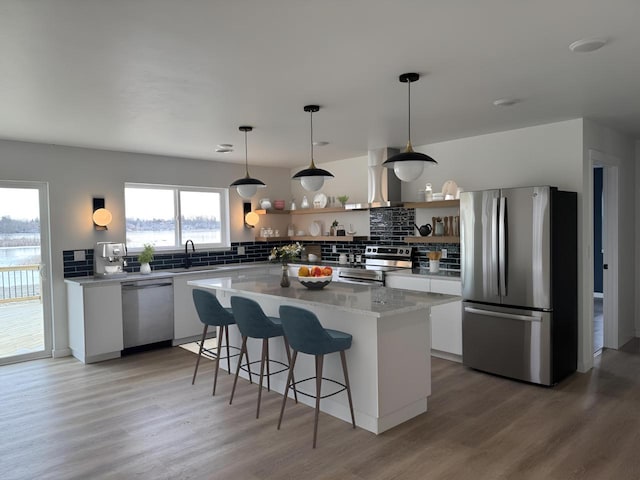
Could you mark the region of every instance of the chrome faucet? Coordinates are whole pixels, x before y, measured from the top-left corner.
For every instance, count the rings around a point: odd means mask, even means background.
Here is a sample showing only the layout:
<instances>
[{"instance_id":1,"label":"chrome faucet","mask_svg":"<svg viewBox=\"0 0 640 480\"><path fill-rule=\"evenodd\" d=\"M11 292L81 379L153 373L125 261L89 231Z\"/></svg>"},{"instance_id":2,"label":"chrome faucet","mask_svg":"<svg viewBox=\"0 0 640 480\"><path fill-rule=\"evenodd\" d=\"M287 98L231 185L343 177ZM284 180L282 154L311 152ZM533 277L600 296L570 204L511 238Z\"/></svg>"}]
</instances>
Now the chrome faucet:
<instances>
[{"instance_id":1,"label":"chrome faucet","mask_svg":"<svg viewBox=\"0 0 640 480\"><path fill-rule=\"evenodd\" d=\"M190 256L188 252L188 244L191 243L192 248L192 252L195 252L195 248L194 243L191 239L188 239L185 243L185 251L184 268L188 269L189 268L191 267L191 260Z\"/></svg>"}]
</instances>

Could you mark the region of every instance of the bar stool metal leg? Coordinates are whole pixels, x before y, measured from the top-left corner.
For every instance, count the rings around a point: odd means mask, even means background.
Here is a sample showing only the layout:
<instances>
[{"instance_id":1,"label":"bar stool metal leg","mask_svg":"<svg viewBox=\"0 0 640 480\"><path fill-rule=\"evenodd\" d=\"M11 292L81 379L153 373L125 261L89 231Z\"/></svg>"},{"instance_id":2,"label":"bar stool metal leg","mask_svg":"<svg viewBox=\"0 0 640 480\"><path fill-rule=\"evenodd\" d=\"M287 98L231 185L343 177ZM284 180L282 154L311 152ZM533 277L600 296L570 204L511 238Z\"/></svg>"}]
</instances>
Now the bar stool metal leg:
<instances>
[{"instance_id":1,"label":"bar stool metal leg","mask_svg":"<svg viewBox=\"0 0 640 480\"><path fill-rule=\"evenodd\" d=\"M296 405L298 403L298 399L297 392L295 385L295 378L292 365L292 359L290 351L290 346L287 340L286 336L282 336L285 346L285 350L287 357L288 362L291 368L292 381L292 385L294 396L295 401Z\"/></svg>"},{"instance_id":2,"label":"bar stool metal leg","mask_svg":"<svg viewBox=\"0 0 640 480\"><path fill-rule=\"evenodd\" d=\"M356 427L353 406L350 385L347 369L346 358L345 352L343 349L340 353L341 360L345 382L351 415L353 428L357 428Z\"/></svg>"},{"instance_id":3,"label":"bar stool metal leg","mask_svg":"<svg viewBox=\"0 0 640 480\"><path fill-rule=\"evenodd\" d=\"M258 400L256 414L256 419L259 418L261 399L263 381L265 362L266 359L267 365L268 370L268 340L266 337L262 342L262 350L261 359L260 372L258 392ZM269 382L268 375L267 376L267 382Z\"/></svg>"},{"instance_id":4,"label":"bar stool metal leg","mask_svg":"<svg viewBox=\"0 0 640 480\"><path fill-rule=\"evenodd\" d=\"M215 396L219 367L221 355L222 335L225 330L225 326L223 324L220 328L219 336L217 333L217 356L215 361L216 363L215 368L213 388L212 392L212 396ZM228 325L226 328L228 329ZM228 343L227 346L228 348Z\"/></svg>"},{"instance_id":5,"label":"bar stool metal leg","mask_svg":"<svg viewBox=\"0 0 640 480\"><path fill-rule=\"evenodd\" d=\"M313 444L312 448L316 448L316 441L320 408L321 391L322 379L323 365L323 361L324 355L315 355L316 373L316 395L315 418L314 425Z\"/></svg>"},{"instance_id":6,"label":"bar stool metal leg","mask_svg":"<svg viewBox=\"0 0 640 480\"><path fill-rule=\"evenodd\" d=\"M201 357L205 339L207 333L208 327L209 326L205 324L199 349L198 356L192 381L192 385L194 385Z\"/></svg>"},{"instance_id":7,"label":"bar stool metal leg","mask_svg":"<svg viewBox=\"0 0 640 480\"><path fill-rule=\"evenodd\" d=\"M293 356L289 358L290 367L286 386L285 390L278 423L277 428L279 430L281 426L287 399L288 395L288 392L293 380L293 372L295 365L298 353L295 349L293 352ZM295 387L294 390L295 393Z\"/></svg>"},{"instance_id":8,"label":"bar stool metal leg","mask_svg":"<svg viewBox=\"0 0 640 480\"><path fill-rule=\"evenodd\" d=\"M239 360L237 366L233 385L229 403L231 405L232 403L238 378L241 365L243 356L247 349L246 342L247 344L247 337L242 335L242 343Z\"/></svg>"},{"instance_id":9,"label":"bar stool metal leg","mask_svg":"<svg viewBox=\"0 0 640 480\"><path fill-rule=\"evenodd\" d=\"M226 349L228 368L228 374L231 374L230 359L229 338L229 326L227 325L222 327L225 331ZM220 339L221 340L222 336Z\"/></svg>"}]
</instances>

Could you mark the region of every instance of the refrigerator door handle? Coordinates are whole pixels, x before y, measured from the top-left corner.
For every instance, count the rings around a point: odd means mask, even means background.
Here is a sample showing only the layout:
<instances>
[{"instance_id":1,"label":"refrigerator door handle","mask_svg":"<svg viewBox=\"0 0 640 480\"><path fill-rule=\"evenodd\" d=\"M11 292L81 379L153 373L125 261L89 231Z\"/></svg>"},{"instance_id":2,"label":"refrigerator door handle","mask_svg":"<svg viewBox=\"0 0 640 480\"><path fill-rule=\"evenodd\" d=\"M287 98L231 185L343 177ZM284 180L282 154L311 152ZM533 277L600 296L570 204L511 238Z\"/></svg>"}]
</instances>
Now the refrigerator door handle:
<instances>
[{"instance_id":1,"label":"refrigerator door handle","mask_svg":"<svg viewBox=\"0 0 640 480\"><path fill-rule=\"evenodd\" d=\"M498 297L501 293L500 288L499 254L499 249L498 234L499 230L498 226L498 216L499 208L498 206L499 198L493 198L491 217L492 238L491 239L491 267L495 275L497 290L492 288L493 291L497 293Z\"/></svg>"},{"instance_id":2,"label":"refrigerator door handle","mask_svg":"<svg viewBox=\"0 0 640 480\"><path fill-rule=\"evenodd\" d=\"M464 307L464 311L470 313L507 319L524 321L535 322L540 322L543 320L538 317L526 315L519 315L480 309L472 307Z\"/></svg>"},{"instance_id":3,"label":"refrigerator door handle","mask_svg":"<svg viewBox=\"0 0 640 480\"><path fill-rule=\"evenodd\" d=\"M506 197L500 197L499 214L499 261L498 259L499 267L499 277L500 283L499 285L500 295L504 297L508 294L507 289L507 263L508 259L507 242L507 235L506 212L507 206Z\"/></svg>"}]
</instances>

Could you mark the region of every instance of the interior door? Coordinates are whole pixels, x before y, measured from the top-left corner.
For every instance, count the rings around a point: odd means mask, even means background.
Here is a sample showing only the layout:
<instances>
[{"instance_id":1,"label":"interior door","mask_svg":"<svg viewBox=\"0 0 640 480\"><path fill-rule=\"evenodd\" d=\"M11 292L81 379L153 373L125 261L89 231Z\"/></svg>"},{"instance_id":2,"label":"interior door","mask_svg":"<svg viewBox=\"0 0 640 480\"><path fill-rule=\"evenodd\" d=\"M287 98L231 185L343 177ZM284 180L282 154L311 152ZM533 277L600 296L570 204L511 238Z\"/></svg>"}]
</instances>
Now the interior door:
<instances>
[{"instance_id":1,"label":"interior door","mask_svg":"<svg viewBox=\"0 0 640 480\"><path fill-rule=\"evenodd\" d=\"M499 189L475 192L464 192L460 197L461 235L461 261L462 294L464 299L490 303L500 303L498 268L498 213Z\"/></svg>"},{"instance_id":2,"label":"interior door","mask_svg":"<svg viewBox=\"0 0 640 480\"><path fill-rule=\"evenodd\" d=\"M37 182L20 182L0 181L0 364L11 363L36 358L51 356L51 292L48 273L50 261L48 211L48 190L46 184Z\"/></svg>"},{"instance_id":3,"label":"interior door","mask_svg":"<svg viewBox=\"0 0 640 480\"><path fill-rule=\"evenodd\" d=\"M550 282L551 264L550 257L551 237L550 226L551 192L550 187L527 187L501 190L499 215L500 231L500 271L502 304L514 306L544 309L551 308Z\"/></svg>"}]
</instances>

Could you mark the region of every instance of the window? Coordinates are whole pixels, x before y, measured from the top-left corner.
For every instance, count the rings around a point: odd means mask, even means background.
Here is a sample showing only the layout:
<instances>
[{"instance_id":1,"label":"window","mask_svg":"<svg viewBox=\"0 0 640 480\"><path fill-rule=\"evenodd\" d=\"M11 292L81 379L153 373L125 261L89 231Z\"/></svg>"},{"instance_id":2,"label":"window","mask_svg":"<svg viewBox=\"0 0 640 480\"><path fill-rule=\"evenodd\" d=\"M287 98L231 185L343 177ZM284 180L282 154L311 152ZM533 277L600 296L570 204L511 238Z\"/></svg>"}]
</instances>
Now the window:
<instances>
[{"instance_id":1,"label":"window","mask_svg":"<svg viewBox=\"0 0 640 480\"><path fill-rule=\"evenodd\" d=\"M208 188L126 183L125 190L126 242L130 251L141 250L145 243L150 243L158 250L173 250L182 248L185 242L190 239L198 246L213 248L230 247L229 232L228 189Z\"/></svg>"}]
</instances>

